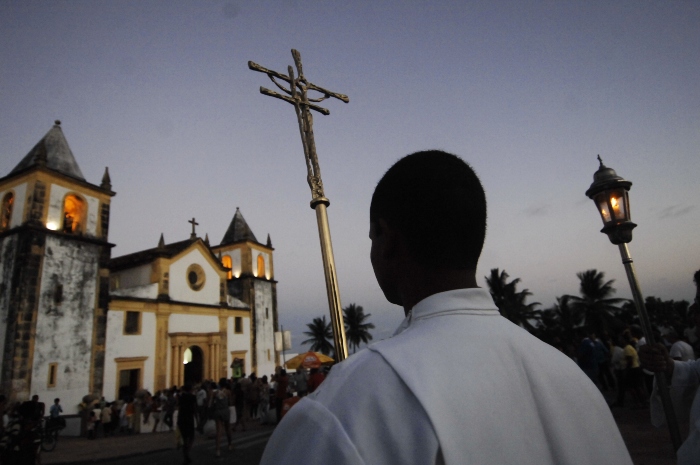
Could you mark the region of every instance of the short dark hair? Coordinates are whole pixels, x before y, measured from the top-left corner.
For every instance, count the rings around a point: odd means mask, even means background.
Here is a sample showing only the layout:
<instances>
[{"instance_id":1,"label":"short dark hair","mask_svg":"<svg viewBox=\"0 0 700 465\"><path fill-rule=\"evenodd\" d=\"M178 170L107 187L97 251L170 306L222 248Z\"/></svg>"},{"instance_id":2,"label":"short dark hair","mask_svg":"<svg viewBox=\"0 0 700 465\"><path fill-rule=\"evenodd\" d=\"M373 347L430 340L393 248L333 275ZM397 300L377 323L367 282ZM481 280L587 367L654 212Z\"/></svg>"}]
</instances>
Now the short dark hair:
<instances>
[{"instance_id":1,"label":"short dark hair","mask_svg":"<svg viewBox=\"0 0 700 465\"><path fill-rule=\"evenodd\" d=\"M694 277L694 283L697 285L695 286L700 286L700 270L699 270L695 272Z\"/></svg>"},{"instance_id":2,"label":"short dark hair","mask_svg":"<svg viewBox=\"0 0 700 465\"><path fill-rule=\"evenodd\" d=\"M459 157L439 150L417 152L406 156L394 164L385 174L375 188L370 207L370 221L377 226L380 218L402 234L407 241L410 253L419 264L431 268L464 269L475 269L483 246L486 230L486 198L481 182L471 167Z\"/></svg>"}]
</instances>

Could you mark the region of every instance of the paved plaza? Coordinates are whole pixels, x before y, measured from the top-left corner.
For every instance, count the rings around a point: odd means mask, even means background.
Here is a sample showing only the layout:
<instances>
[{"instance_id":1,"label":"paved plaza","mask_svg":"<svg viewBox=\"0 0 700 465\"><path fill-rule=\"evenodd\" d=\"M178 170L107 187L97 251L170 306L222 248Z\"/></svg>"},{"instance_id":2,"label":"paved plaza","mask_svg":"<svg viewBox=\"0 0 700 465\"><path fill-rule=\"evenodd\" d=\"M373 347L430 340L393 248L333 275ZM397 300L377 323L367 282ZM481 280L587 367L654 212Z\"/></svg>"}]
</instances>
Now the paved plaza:
<instances>
[{"instance_id":1,"label":"paved plaza","mask_svg":"<svg viewBox=\"0 0 700 465\"><path fill-rule=\"evenodd\" d=\"M152 465L163 463L174 465L181 463L182 456L176 450L175 435L172 431L151 434L125 435L93 440L74 437L61 437L54 451L42 453L42 464L47 465L107 462L117 461L121 463L148 463ZM667 429L655 429L650 423L648 409L636 410L625 409L613 409L613 414L632 456L635 465L672 465L676 463ZM251 422L247 432L236 432L233 437L234 449L230 451L223 447L221 460L216 460L214 453L214 440L211 436L197 434L192 452L193 463L232 462L243 465L255 465L258 461L265 444L275 428L271 425L261 425L256 422ZM687 433L687 424L682 429L683 438Z\"/></svg>"}]
</instances>

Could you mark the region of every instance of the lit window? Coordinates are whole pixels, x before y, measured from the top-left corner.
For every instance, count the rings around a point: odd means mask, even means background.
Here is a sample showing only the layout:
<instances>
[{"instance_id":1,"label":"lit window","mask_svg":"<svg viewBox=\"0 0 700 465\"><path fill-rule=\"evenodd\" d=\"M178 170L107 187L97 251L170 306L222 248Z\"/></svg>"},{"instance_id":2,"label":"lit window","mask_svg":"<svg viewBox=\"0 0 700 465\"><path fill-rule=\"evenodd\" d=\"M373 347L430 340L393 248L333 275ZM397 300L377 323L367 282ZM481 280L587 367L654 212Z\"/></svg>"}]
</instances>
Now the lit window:
<instances>
[{"instance_id":1,"label":"lit window","mask_svg":"<svg viewBox=\"0 0 700 465\"><path fill-rule=\"evenodd\" d=\"M85 202L76 195L71 194L65 197L63 212L63 224L62 231L65 233L73 234L82 232L84 224L85 214Z\"/></svg>"},{"instance_id":2,"label":"lit window","mask_svg":"<svg viewBox=\"0 0 700 465\"><path fill-rule=\"evenodd\" d=\"M141 329L140 325L141 321L141 313L137 312L127 311L125 316L124 333L126 335L137 335L141 333Z\"/></svg>"},{"instance_id":3,"label":"lit window","mask_svg":"<svg viewBox=\"0 0 700 465\"><path fill-rule=\"evenodd\" d=\"M235 317L234 322L234 332L239 334L243 332L243 330L242 317Z\"/></svg>"},{"instance_id":4,"label":"lit window","mask_svg":"<svg viewBox=\"0 0 700 465\"><path fill-rule=\"evenodd\" d=\"M0 213L0 231L4 231L10 227L11 218L13 209L14 195L11 191L4 196L2 201L2 205Z\"/></svg>"},{"instance_id":5,"label":"lit window","mask_svg":"<svg viewBox=\"0 0 700 465\"><path fill-rule=\"evenodd\" d=\"M50 364L49 365L49 370L47 387L52 388L56 386L57 377L58 365L57 363L52 363Z\"/></svg>"},{"instance_id":6,"label":"lit window","mask_svg":"<svg viewBox=\"0 0 700 465\"><path fill-rule=\"evenodd\" d=\"M259 254L257 258L257 277L264 277L265 275L265 263L264 258L262 254Z\"/></svg>"},{"instance_id":7,"label":"lit window","mask_svg":"<svg viewBox=\"0 0 700 465\"><path fill-rule=\"evenodd\" d=\"M232 260L230 256L226 255L222 257L222 264L224 267L229 269L227 275L227 279L231 279L233 278L233 274L231 269L232 267Z\"/></svg>"}]
</instances>

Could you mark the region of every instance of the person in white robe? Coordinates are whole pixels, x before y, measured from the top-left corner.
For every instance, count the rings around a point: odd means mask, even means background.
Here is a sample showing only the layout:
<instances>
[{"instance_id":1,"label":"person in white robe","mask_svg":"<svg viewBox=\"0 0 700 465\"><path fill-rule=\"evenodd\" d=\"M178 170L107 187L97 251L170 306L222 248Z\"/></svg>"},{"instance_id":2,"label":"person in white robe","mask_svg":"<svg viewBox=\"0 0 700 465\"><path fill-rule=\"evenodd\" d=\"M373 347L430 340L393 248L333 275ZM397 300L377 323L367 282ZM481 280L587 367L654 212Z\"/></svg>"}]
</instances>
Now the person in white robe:
<instances>
[{"instance_id":1,"label":"person in white robe","mask_svg":"<svg viewBox=\"0 0 700 465\"><path fill-rule=\"evenodd\" d=\"M686 361L673 360L663 344L658 343L652 346L647 346L640 350L640 361L643 366L654 372L664 373L670 382L669 386L671 398L677 419L682 422L689 418L689 434L678 450L677 455L678 465L700 465L700 360ZM650 411L652 424L657 427L663 426L666 420L662 402L655 382L650 401Z\"/></svg>"},{"instance_id":2,"label":"person in white robe","mask_svg":"<svg viewBox=\"0 0 700 465\"><path fill-rule=\"evenodd\" d=\"M388 301L404 307L405 318L392 338L371 345L334 367L326 381L313 393L301 400L289 411L268 442L261 463L265 465L426 464L632 464L631 459L607 405L597 388L572 360L501 316L489 292L476 286L476 267L486 234L486 203L482 185L469 165L456 156L439 151L418 152L401 159L384 176L376 188L370 209L371 262L378 282Z\"/></svg>"}]
</instances>

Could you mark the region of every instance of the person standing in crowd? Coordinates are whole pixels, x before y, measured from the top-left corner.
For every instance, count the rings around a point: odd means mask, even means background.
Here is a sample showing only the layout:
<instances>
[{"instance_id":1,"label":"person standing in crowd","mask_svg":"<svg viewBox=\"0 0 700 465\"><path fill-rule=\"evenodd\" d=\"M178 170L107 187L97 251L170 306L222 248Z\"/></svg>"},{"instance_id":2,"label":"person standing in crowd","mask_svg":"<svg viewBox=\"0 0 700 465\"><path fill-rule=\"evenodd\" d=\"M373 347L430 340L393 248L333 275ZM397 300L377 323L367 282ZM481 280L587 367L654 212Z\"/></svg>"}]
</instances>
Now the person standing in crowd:
<instances>
[{"instance_id":1,"label":"person standing in crowd","mask_svg":"<svg viewBox=\"0 0 700 465\"><path fill-rule=\"evenodd\" d=\"M100 417L102 428L104 438L110 436L112 432L112 413L111 404L106 402L103 407L101 411L101 419Z\"/></svg>"},{"instance_id":2,"label":"person standing in crowd","mask_svg":"<svg viewBox=\"0 0 700 465\"><path fill-rule=\"evenodd\" d=\"M184 462L185 465L191 462L190 453L191 448L194 441L195 431L195 418L197 410L197 400L195 395L191 391L191 387L186 384L178 397L178 411L177 426L182 437Z\"/></svg>"},{"instance_id":3,"label":"person standing in crowd","mask_svg":"<svg viewBox=\"0 0 700 465\"><path fill-rule=\"evenodd\" d=\"M689 418L689 431L688 436L676 453L678 465L700 465L700 360L681 361L673 358L662 343L658 343L652 346L645 346L640 349L640 360L643 367L656 373L663 373L670 382L670 392L678 418ZM665 418L661 398L655 386L651 396L650 409L653 424L658 427L665 423ZM700 308L700 269L694 275L693 280L696 287L696 294L693 305L689 308L689 312L697 312ZM700 327L700 317L696 321L696 327Z\"/></svg>"},{"instance_id":4,"label":"person standing in crowd","mask_svg":"<svg viewBox=\"0 0 700 465\"><path fill-rule=\"evenodd\" d=\"M213 418L216 423L216 456L220 457L220 445L222 432L225 432L228 442L229 451L232 447L230 420L230 413L229 406L231 403L231 392L228 386L228 382L226 378L221 378L219 382L218 389L214 389L210 401L213 412ZM217 386L213 382L214 388Z\"/></svg>"},{"instance_id":5,"label":"person standing in crowd","mask_svg":"<svg viewBox=\"0 0 700 465\"><path fill-rule=\"evenodd\" d=\"M260 379L256 375L255 373L251 373L249 377L250 383L248 395L248 412L249 418L254 420L258 418L260 401L261 389L262 384Z\"/></svg>"},{"instance_id":6,"label":"person standing in crowd","mask_svg":"<svg viewBox=\"0 0 700 465\"><path fill-rule=\"evenodd\" d=\"M268 442L260 464L338 465L372 463L406 465L436 463L450 465L467 463L537 465L562 464L632 464L631 459L604 398L587 376L565 355L501 316L488 290L477 288L476 271L486 232L486 199L481 183L469 165L456 156L438 150L414 153L396 162L379 181L371 201L369 236L371 243L370 260L379 286L389 302L402 307L405 318L392 338L378 342L335 365L321 387L298 402L281 421ZM449 372L452 382L438 382Z\"/></svg>"},{"instance_id":7,"label":"person standing in crowd","mask_svg":"<svg viewBox=\"0 0 700 465\"><path fill-rule=\"evenodd\" d=\"M325 375L321 372L319 368L311 368L308 383L308 392L313 393L321 384L325 380Z\"/></svg>"},{"instance_id":8,"label":"person standing in crowd","mask_svg":"<svg viewBox=\"0 0 700 465\"><path fill-rule=\"evenodd\" d=\"M204 433L204 426L208 420L207 415L207 397L206 382L202 382L199 388L196 392L197 412L197 429L201 435Z\"/></svg>"},{"instance_id":9,"label":"person standing in crowd","mask_svg":"<svg viewBox=\"0 0 700 465\"><path fill-rule=\"evenodd\" d=\"M672 397L677 398L689 398L694 399L690 405L690 409L686 404L686 410L682 412L676 412L679 417L689 416L689 434L679 449L676 454L678 465L700 465L700 360L680 361L672 359L662 342L652 345L646 345L641 348L639 354L642 366L655 373L664 373L669 380ZM657 390L652 392L650 410L653 424L658 427L664 424L665 417L661 400ZM674 406L679 405L674 401Z\"/></svg>"},{"instance_id":10,"label":"person standing in crowd","mask_svg":"<svg viewBox=\"0 0 700 465\"><path fill-rule=\"evenodd\" d=\"M598 386L598 380L599 368L596 356L595 344L590 334L586 334L582 339L579 345L577 360L579 366L586 375L590 378L592 382Z\"/></svg>"},{"instance_id":11,"label":"person standing in crowd","mask_svg":"<svg viewBox=\"0 0 700 465\"><path fill-rule=\"evenodd\" d=\"M163 419L163 423L167 425L170 431L172 431L174 423L173 420L174 414L177 404L177 398L178 396L177 389L174 385L170 390L167 391L166 396L165 404L163 407L164 414Z\"/></svg>"},{"instance_id":12,"label":"person standing in crowd","mask_svg":"<svg viewBox=\"0 0 700 465\"><path fill-rule=\"evenodd\" d=\"M54 427L61 427L65 426L65 420L60 416L63 412L62 408L60 404L60 398L54 398L54 404L50 406L49 413L49 420L47 426Z\"/></svg>"},{"instance_id":13,"label":"person standing in crowd","mask_svg":"<svg viewBox=\"0 0 700 465\"><path fill-rule=\"evenodd\" d=\"M665 334L664 338L671 346L669 350L669 354L672 359L682 361L691 361L696 359L695 354L692 346L681 339L675 329L671 328Z\"/></svg>"},{"instance_id":14,"label":"person standing in crowd","mask_svg":"<svg viewBox=\"0 0 700 465\"><path fill-rule=\"evenodd\" d=\"M295 379L296 389L298 397L305 397L308 393L308 375L305 368L299 365L296 370Z\"/></svg>"},{"instance_id":15,"label":"person standing in crowd","mask_svg":"<svg viewBox=\"0 0 700 465\"><path fill-rule=\"evenodd\" d=\"M263 375L262 378L259 378L260 384L260 414L261 424L267 423L269 410L270 410L270 386L267 375Z\"/></svg>"},{"instance_id":16,"label":"person standing in crowd","mask_svg":"<svg viewBox=\"0 0 700 465\"><path fill-rule=\"evenodd\" d=\"M280 422L282 415L282 409L284 401L288 396L287 392L289 384L289 378L287 374L285 369L278 367L276 378L275 404L277 420L278 424Z\"/></svg>"},{"instance_id":17,"label":"person standing in crowd","mask_svg":"<svg viewBox=\"0 0 700 465\"><path fill-rule=\"evenodd\" d=\"M646 404L643 386L644 381L642 369L640 365L638 354L636 350L633 346L633 338L629 331L622 332L621 338L623 349L623 359L622 388L618 392L618 397L616 401L612 406L615 407L624 407L625 401L625 397L628 390L632 394L633 408L643 408Z\"/></svg>"},{"instance_id":18,"label":"person standing in crowd","mask_svg":"<svg viewBox=\"0 0 700 465\"><path fill-rule=\"evenodd\" d=\"M152 398L150 404L150 414L154 421L152 432L156 432L159 423L161 419L162 411L162 400L161 393L159 390Z\"/></svg>"},{"instance_id":19,"label":"person standing in crowd","mask_svg":"<svg viewBox=\"0 0 700 465\"><path fill-rule=\"evenodd\" d=\"M246 431L245 405L246 403L246 389L244 389L245 384L244 382L247 378L243 377L235 380L233 387L233 397L235 409L235 421L232 427L233 432L235 432L238 425L242 425L242 431Z\"/></svg>"},{"instance_id":20,"label":"person standing in crowd","mask_svg":"<svg viewBox=\"0 0 700 465\"><path fill-rule=\"evenodd\" d=\"M94 419L93 421L94 423L93 431L95 440L97 438L101 427L102 409L99 402L93 404L92 412Z\"/></svg>"}]
</instances>

